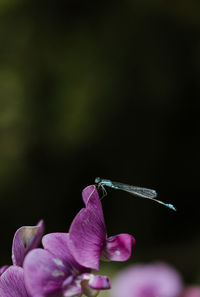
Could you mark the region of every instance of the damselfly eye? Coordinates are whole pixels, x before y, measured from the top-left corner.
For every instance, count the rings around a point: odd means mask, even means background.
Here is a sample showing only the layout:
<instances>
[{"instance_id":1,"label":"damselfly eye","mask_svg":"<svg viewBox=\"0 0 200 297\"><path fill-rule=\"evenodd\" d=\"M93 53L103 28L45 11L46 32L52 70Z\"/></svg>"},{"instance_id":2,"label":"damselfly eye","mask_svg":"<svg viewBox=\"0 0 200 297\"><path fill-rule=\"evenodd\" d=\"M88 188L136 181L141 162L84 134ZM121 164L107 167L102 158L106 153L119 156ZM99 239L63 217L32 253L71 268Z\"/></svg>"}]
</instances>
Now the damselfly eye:
<instances>
[{"instance_id":1,"label":"damselfly eye","mask_svg":"<svg viewBox=\"0 0 200 297\"><path fill-rule=\"evenodd\" d=\"M97 184L101 182L101 178L100 177L96 177L95 179L95 183L97 183Z\"/></svg>"}]
</instances>

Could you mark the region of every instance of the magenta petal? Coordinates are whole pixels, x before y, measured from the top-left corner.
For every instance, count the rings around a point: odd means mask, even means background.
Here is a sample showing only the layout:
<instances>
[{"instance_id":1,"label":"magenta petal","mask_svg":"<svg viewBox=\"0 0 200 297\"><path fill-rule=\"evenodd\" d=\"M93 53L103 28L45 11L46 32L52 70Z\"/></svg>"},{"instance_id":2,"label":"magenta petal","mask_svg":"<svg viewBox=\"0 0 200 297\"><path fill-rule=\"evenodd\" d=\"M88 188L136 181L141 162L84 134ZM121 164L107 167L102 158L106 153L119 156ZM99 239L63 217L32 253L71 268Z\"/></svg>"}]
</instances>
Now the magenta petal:
<instances>
[{"instance_id":1,"label":"magenta petal","mask_svg":"<svg viewBox=\"0 0 200 297\"><path fill-rule=\"evenodd\" d=\"M73 282L73 283L67 286L66 289L62 290L64 291L63 296L66 297L77 297L82 296L82 288L80 284L80 282Z\"/></svg>"},{"instance_id":2,"label":"magenta petal","mask_svg":"<svg viewBox=\"0 0 200 297\"><path fill-rule=\"evenodd\" d=\"M110 281L108 277L106 276L100 276L98 275L90 274L90 276L88 284L89 287L96 290L103 290L110 289Z\"/></svg>"},{"instance_id":3,"label":"magenta petal","mask_svg":"<svg viewBox=\"0 0 200 297\"><path fill-rule=\"evenodd\" d=\"M183 284L179 274L175 269L164 263L153 263L146 265L134 265L127 268L120 272L113 281L112 285L111 296L114 297L128 297L155 296L176 297L180 296L183 289Z\"/></svg>"},{"instance_id":4,"label":"magenta petal","mask_svg":"<svg viewBox=\"0 0 200 297\"><path fill-rule=\"evenodd\" d=\"M69 233L51 233L46 235L42 238L42 243L44 248L57 257L62 260L66 267L68 266L71 271L75 274L77 272L84 272L89 270L85 268L78 264L72 255L68 247L69 237Z\"/></svg>"},{"instance_id":5,"label":"magenta petal","mask_svg":"<svg viewBox=\"0 0 200 297\"><path fill-rule=\"evenodd\" d=\"M0 296L3 297L29 297L24 284L24 273L22 268L21 267L11 266L1 275L0 280Z\"/></svg>"},{"instance_id":6,"label":"magenta petal","mask_svg":"<svg viewBox=\"0 0 200 297\"><path fill-rule=\"evenodd\" d=\"M35 226L26 226L19 228L16 232L14 236L12 247L12 256L13 264L15 265L22 266L23 264L24 258L27 253L32 249L37 247L40 241L44 231L44 224L42 220Z\"/></svg>"},{"instance_id":7,"label":"magenta petal","mask_svg":"<svg viewBox=\"0 0 200 297\"><path fill-rule=\"evenodd\" d=\"M69 232L69 247L74 257L78 263L85 267L99 270L99 265L101 250L103 245L106 238L106 229L103 215L102 208L98 193L95 186L89 186L84 189L82 194L86 207L81 210L74 219L71 225Z\"/></svg>"},{"instance_id":8,"label":"magenta petal","mask_svg":"<svg viewBox=\"0 0 200 297\"><path fill-rule=\"evenodd\" d=\"M11 266L5 265L1 267L0 270L0 276Z\"/></svg>"},{"instance_id":9,"label":"magenta petal","mask_svg":"<svg viewBox=\"0 0 200 297\"><path fill-rule=\"evenodd\" d=\"M181 297L200 297L200 286L188 286L183 290L183 294L182 292Z\"/></svg>"},{"instance_id":10,"label":"magenta petal","mask_svg":"<svg viewBox=\"0 0 200 297\"><path fill-rule=\"evenodd\" d=\"M102 254L103 257L110 260L115 261L125 261L129 259L131 255L132 248L135 243L135 238L128 234L121 234L107 238Z\"/></svg>"},{"instance_id":11,"label":"magenta petal","mask_svg":"<svg viewBox=\"0 0 200 297\"><path fill-rule=\"evenodd\" d=\"M90 185L83 189L82 193L82 197L84 202L87 209L92 209L102 220L104 223L104 219L102 207L98 192L96 186L92 185Z\"/></svg>"},{"instance_id":12,"label":"magenta petal","mask_svg":"<svg viewBox=\"0 0 200 297\"><path fill-rule=\"evenodd\" d=\"M62 284L65 279L71 275L66 269L66 268L61 260L53 255L47 251L42 249L35 249L30 251L26 257L24 261L24 265L25 283L28 290L32 296L44 297L48 296L49 297L58 297L62 296Z\"/></svg>"},{"instance_id":13,"label":"magenta petal","mask_svg":"<svg viewBox=\"0 0 200 297\"><path fill-rule=\"evenodd\" d=\"M101 250L105 240L106 234L105 226L98 216L96 216L94 212L88 209L82 209L77 215L73 221L70 228L69 233L70 238L69 245L71 251L74 257L79 264L88 268L95 269L99 270L99 265Z\"/></svg>"},{"instance_id":14,"label":"magenta petal","mask_svg":"<svg viewBox=\"0 0 200 297\"><path fill-rule=\"evenodd\" d=\"M76 281L80 281L83 292L86 296L91 297L97 296L100 290L110 289L110 281L108 277L106 276L100 276L88 273L84 273L78 277Z\"/></svg>"}]
</instances>

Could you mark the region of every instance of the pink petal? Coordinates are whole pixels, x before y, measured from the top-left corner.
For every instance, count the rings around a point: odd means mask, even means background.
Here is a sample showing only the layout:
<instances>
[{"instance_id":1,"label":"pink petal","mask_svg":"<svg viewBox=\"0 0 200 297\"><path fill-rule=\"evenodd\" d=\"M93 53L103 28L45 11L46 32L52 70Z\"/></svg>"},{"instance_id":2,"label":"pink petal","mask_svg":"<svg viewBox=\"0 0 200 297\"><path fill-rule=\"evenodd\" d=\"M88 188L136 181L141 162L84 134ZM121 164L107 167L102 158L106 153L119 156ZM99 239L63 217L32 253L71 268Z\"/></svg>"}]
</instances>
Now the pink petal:
<instances>
[{"instance_id":1,"label":"pink petal","mask_svg":"<svg viewBox=\"0 0 200 297\"><path fill-rule=\"evenodd\" d=\"M128 234L120 234L115 236L109 237L106 241L105 246L102 253L102 256L107 259L114 261L125 261L129 259L131 255L132 247L133 247L135 243L135 238Z\"/></svg>"},{"instance_id":2,"label":"pink petal","mask_svg":"<svg viewBox=\"0 0 200 297\"><path fill-rule=\"evenodd\" d=\"M200 297L200 286L189 286L185 288L182 295L180 296L183 297Z\"/></svg>"},{"instance_id":3,"label":"pink petal","mask_svg":"<svg viewBox=\"0 0 200 297\"><path fill-rule=\"evenodd\" d=\"M75 278L75 279L71 285L67 286L64 292L64 297L75 297L82 296L82 294L83 294L89 297L94 297L98 295L100 289L101 290L110 289L110 281L108 277L104 276L100 276L88 273L84 273Z\"/></svg>"},{"instance_id":4,"label":"pink petal","mask_svg":"<svg viewBox=\"0 0 200 297\"><path fill-rule=\"evenodd\" d=\"M5 265L1 267L0 270L0 277L7 269L8 268L11 266Z\"/></svg>"},{"instance_id":5,"label":"pink petal","mask_svg":"<svg viewBox=\"0 0 200 297\"><path fill-rule=\"evenodd\" d=\"M42 220L35 226L26 226L19 228L16 232L14 236L12 247L12 256L13 264L15 265L22 266L23 264L24 258L27 253L32 249L37 247L42 237L44 230L44 224Z\"/></svg>"},{"instance_id":6,"label":"pink petal","mask_svg":"<svg viewBox=\"0 0 200 297\"><path fill-rule=\"evenodd\" d=\"M181 294L183 287L182 281L179 274L175 269L164 263L152 263L154 264L140 265L133 265L121 271L116 277L113 281L112 285L111 296L114 297L130 297L153 296L176 297L181 296Z\"/></svg>"},{"instance_id":7,"label":"pink petal","mask_svg":"<svg viewBox=\"0 0 200 297\"><path fill-rule=\"evenodd\" d=\"M53 254L57 257L62 260L66 267L67 266L68 266L72 273L75 274L81 272L85 272L89 270L85 268L78 264L72 255L68 247L69 237L69 233L52 233L45 235L42 239L42 243L44 248L52 254Z\"/></svg>"},{"instance_id":8,"label":"pink petal","mask_svg":"<svg viewBox=\"0 0 200 297\"><path fill-rule=\"evenodd\" d=\"M3 297L29 297L24 284L24 273L22 268L21 267L11 266L1 275L0 280L0 296Z\"/></svg>"},{"instance_id":9,"label":"pink petal","mask_svg":"<svg viewBox=\"0 0 200 297\"><path fill-rule=\"evenodd\" d=\"M63 261L53 255L47 251L42 249L35 249L30 251L26 257L24 261L24 265L25 281L26 286L31 295L41 297L58 297L62 296L62 285L65 279L66 279L71 275L69 271L67 271Z\"/></svg>"},{"instance_id":10,"label":"pink petal","mask_svg":"<svg viewBox=\"0 0 200 297\"><path fill-rule=\"evenodd\" d=\"M89 186L83 190L83 199L86 204L86 208L81 209L81 210L74 219L71 225L69 232L69 246L70 250L77 262L83 266L94 269L99 269L99 264L101 251L106 237L106 229L102 209L100 200L95 186Z\"/></svg>"},{"instance_id":11,"label":"pink petal","mask_svg":"<svg viewBox=\"0 0 200 297\"><path fill-rule=\"evenodd\" d=\"M102 276L91 274L90 275L88 285L91 288L97 290L105 290L110 289L110 281L108 277L106 276Z\"/></svg>"},{"instance_id":12,"label":"pink petal","mask_svg":"<svg viewBox=\"0 0 200 297\"><path fill-rule=\"evenodd\" d=\"M82 197L84 202L87 209L92 209L101 219L104 223L104 218L103 214L102 205L99 196L96 186L92 185L90 185L83 189L82 193Z\"/></svg>"},{"instance_id":13,"label":"pink petal","mask_svg":"<svg viewBox=\"0 0 200 297\"><path fill-rule=\"evenodd\" d=\"M84 294L89 297L97 296L97 295L99 292L99 290L103 290L110 289L110 281L108 277L106 276L102 276L86 273L79 276L80 281L81 279L81 284L83 291Z\"/></svg>"},{"instance_id":14,"label":"pink petal","mask_svg":"<svg viewBox=\"0 0 200 297\"><path fill-rule=\"evenodd\" d=\"M82 296L82 288L80 282L73 282L73 283L67 286L66 289L62 290L64 291L63 296L66 297L77 297Z\"/></svg>"}]
</instances>

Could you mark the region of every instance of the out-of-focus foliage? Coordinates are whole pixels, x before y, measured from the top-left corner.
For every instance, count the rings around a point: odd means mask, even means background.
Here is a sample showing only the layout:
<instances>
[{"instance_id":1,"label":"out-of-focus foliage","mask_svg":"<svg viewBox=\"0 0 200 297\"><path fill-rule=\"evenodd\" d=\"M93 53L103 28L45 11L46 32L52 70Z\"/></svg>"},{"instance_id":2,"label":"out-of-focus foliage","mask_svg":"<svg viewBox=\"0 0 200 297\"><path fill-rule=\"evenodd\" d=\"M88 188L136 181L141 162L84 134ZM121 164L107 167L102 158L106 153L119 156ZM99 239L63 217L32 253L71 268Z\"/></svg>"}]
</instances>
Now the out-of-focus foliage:
<instances>
[{"instance_id":1,"label":"out-of-focus foliage","mask_svg":"<svg viewBox=\"0 0 200 297\"><path fill-rule=\"evenodd\" d=\"M153 260L159 258L172 262L182 271L188 280L193 279L200 274L198 252L200 244L198 210L196 206L199 194L199 144L198 137L200 129L199 112L200 32L200 4L196 1L162 1L158 0L114 1L43 1L5 0L0 2L0 197L2 214L0 220L2 226L6 226L2 231L1 264L9 262L10 253L8 248L15 230L21 225L34 224L42 217L47 223L49 232L67 230L73 217L81 207L80 191L98 175L123 182L154 188L159 192L159 199L175 204L179 210L177 215L150 202L131 199L123 193L108 191L108 197L103 201L109 233L130 232L137 238L137 260Z\"/></svg>"}]
</instances>

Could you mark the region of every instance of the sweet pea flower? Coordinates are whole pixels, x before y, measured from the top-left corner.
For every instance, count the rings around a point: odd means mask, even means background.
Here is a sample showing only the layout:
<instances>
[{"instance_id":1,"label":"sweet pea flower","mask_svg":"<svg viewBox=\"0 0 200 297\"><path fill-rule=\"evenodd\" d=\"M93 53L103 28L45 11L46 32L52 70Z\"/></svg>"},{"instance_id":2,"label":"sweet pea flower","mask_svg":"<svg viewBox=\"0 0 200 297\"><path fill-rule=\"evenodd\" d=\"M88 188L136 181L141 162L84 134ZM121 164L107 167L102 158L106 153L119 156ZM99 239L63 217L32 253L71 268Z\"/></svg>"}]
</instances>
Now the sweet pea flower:
<instances>
[{"instance_id":1,"label":"sweet pea flower","mask_svg":"<svg viewBox=\"0 0 200 297\"><path fill-rule=\"evenodd\" d=\"M42 242L44 249L35 249L29 252L24 261L24 271L26 287L31 296L44 297L78 297L84 295L92 297L97 296L99 290L110 288L110 283L108 277L95 275L91 273L91 270L82 266L76 262L69 249L69 233L52 233L44 236Z\"/></svg>"},{"instance_id":2,"label":"sweet pea flower","mask_svg":"<svg viewBox=\"0 0 200 297\"><path fill-rule=\"evenodd\" d=\"M103 214L101 202L95 185L90 185L84 189L82 193L82 197L86 207L81 209L74 219L71 225L69 232L69 247L72 254L78 263L83 266L89 268L98 270L99 266L100 258L115 261L124 261L128 259L131 255L132 246L135 244L135 239L131 235L127 234L121 234L111 237L107 237L106 227Z\"/></svg>"},{"instance_id":3,"label":"sweet pea flower","mask_svg":"<svg viewBox=\"0 0 200 297\"><path fill-rule=\"evenodd\" d=\"M16 266L10 266L9 268L5 270L5 272L1 275L0 280L0 296L3 297L31 297L27 292L24 282L24 273L23 268Z\"/></svg>"},{"instance_id":4,"label":"sweet pea flower","mask_svg":"<svg viewBox=\"0 0 200 297\"><path fill-rule=\"evenodd\" d=\"M22 266L23 264L24 259L27 253L31 250L37 247L43 235L44 231L44 223L42 219L36 226L24 226L20 228L16 231L13 239L12 248L12 259L13 265ZM10 266L6 265L0 268L0 275Z\"/></svg>"},{"instance_id":5,"label":"sweet pea flower","mask_svg":"<svg viewBox=\"0 0 200 297\"><path fill-rule=\"evenodd\" d=\"M182 297L200 297L200 286L189 286L185 288L181 296Z\"/></svg>"},{"instance_id":6,"label":"sweet pea flower","mask_svg":"<svg viewBox=\"0 0 200 297\"><path fill-rule=\"evenodd\" d=\"M179 297L181 293L183 288L182 281L179 274L175 269L168 265L163 263L153 263L155 264L143 265L135 265L125 269L117 275L113 282L111 293L111 297L161 297Z\"/></svg>"}]
</instances>

